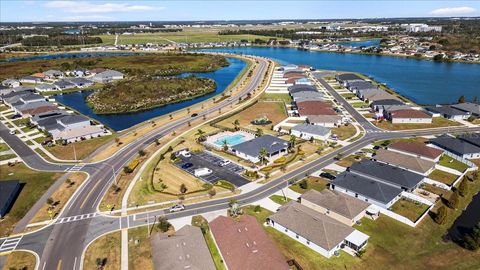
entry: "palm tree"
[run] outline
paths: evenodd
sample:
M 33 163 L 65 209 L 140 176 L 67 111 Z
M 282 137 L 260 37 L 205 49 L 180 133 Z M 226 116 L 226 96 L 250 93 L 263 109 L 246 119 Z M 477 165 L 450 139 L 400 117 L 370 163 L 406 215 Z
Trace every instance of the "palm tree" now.
M 205 139 L 205 134 L 206 132 L 201 129 L 198 129 L 196 134 L 198 137 L 198 139 L 196 140 L 200 141 L 204 141 Z
M 226 151 L 228 150 L 228 143 L 226 139 L 224 140 L 223 141 L 223 150 Z
M 260 149 L 259 154 L 260 159 L 261 163 L 267 164 L 266 163 L 267 159 L 265 158 L 268 156 L 268 152 L 266 148 L 264 148 L 264 147 Z
M 233 123 L 235 130 L 239 131 L 237 130 L 239 130 L 240 123 L 238 119 L 236 119 Z
M 259 137 L 263 135 L 263 130 L 259 128 L 258 127 L 255 134 L 258 138 Z
M 296 136 L 292 135 L 291 135 L 289 140 L 290 146 L 290 148 L 293 148 L 295 146 L 296 142 Z

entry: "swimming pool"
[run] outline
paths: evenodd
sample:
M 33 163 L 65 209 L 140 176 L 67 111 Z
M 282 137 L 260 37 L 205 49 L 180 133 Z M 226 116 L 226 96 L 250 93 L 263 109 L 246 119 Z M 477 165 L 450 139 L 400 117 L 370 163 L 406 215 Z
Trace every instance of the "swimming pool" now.
M 215 144 L 219 146 L 223 146 L 225 141 L 226 141 L 227 145 L 232 146 L 239 144 L 245 141 L 246 140 L 245 135 L 241 134 L 235 134 L 231 135 L 227 135 L 217 138 L 214 142 Z

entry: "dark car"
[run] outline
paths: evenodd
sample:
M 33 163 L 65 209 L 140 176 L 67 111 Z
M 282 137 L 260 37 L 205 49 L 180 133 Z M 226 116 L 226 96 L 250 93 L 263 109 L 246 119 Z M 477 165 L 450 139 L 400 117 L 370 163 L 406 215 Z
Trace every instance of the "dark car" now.
M 191 163 L 186 163 L 181 166 L 183 170 L 184 169 L 187 169 L 193 166 L 193 164 Z
M 11 119 L 16 119 L 22 117 L 20 114 L 16 114 L 12 116 Z
M 194 113 L 190 116 L 193 117 L 197 117 L 199 115 L 196 113 Z
M 333 175 L 333 174 L 325 172 L 322 172 L 320 175 L 321 177 L 326 178 L 330 180 L 333 180 L 337 177 Z

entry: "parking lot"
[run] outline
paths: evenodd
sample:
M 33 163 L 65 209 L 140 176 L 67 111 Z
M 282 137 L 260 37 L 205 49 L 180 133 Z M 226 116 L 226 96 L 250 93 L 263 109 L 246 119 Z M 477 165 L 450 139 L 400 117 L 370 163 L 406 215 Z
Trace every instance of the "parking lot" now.
M 244 168 L 232 162 L 222 167 L 218 164 L 225 159 L 222 158 L 207 152 L 197 152 L 199 153 L 190 152 L 191 156 L 189 157 L 185 157 L 182 155 L 178 155 L 182 160 L 174 164 L 181 169 L 186 171 L 193 175 L 195 170 L 201 168 L 207 168 L 213 171 L 211 174 L 199 177 L 200 178 L 205 181 L 213 184 L 220 180 L 226 180 L 238 187 L 242 186 L 250 182 L 246 179 L 240 175 L 244 170 Z M 190 163 L 193 165 L 185 169 L 185 164 Z

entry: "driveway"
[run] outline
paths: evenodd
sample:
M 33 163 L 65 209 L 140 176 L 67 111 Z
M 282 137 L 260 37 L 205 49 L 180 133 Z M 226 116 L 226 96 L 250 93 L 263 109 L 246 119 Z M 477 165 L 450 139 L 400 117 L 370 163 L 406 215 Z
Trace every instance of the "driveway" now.
M 240 175 L 244 170 L 244 168 L 234 163 L 233 162 L 227 165 L 222 167 L 218 165 L 220 161 L 224 160 L 224 159 L 214 155 L 207 152 L 199 152 L 195 153 L 191 152 L 191 157 L 185 157 L 180 154 L 181 161 L 174 164 L 181 169 L 184 170 L 193 175 L 195 170 L 201 168 L 208 168 L 212 170 L 212 173 L 208 175 L 199 177 L 203 180 L 209 183 L 215 184 L 218 180 L 226 180 L 238 187 L 240 187 L 251 182 Z M 191 163 L 193 166 L 183 169 L 182 166 L 187 163 Z

